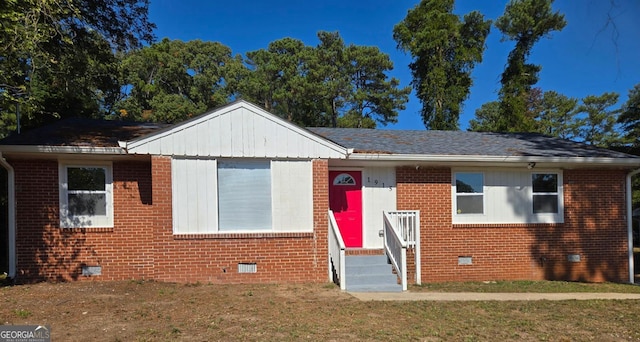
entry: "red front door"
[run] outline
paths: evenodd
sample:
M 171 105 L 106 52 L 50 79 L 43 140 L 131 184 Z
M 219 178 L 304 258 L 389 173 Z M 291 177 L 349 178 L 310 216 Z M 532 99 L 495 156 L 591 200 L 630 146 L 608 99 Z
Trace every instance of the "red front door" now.
M 362 198 L 361 171 L 329 171 L 330 178 L 329 195 L 330 208 L 333 212 L 346 247 L 351 247 L 362 248 Z

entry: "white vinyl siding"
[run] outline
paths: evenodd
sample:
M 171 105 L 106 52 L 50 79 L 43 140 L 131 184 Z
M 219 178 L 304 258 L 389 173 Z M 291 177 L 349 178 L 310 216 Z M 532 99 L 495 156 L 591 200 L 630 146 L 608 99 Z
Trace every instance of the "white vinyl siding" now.
M 218 164 L 218 197 L 219 231 L 252 230 L 268 230 L 272 228 L 271 211 L 271 173 L 269 161 L 237 160 L 220 160 Z
M 395 168 L 391 167 L 374 167 L 372 168 L 366 168 L 362 170 L 363 198 L 363 248 L 383 248 L 383 238 L 379 236 L 379 231 L 383 230 L 383 211 L 393 211 L 397 209 Z
M 312 161 L 272 161 L 261 159 L 208 159 L 174 158 L 172 162 L 173 204 L 173 234 L 190 234 L 243 233 L 254 231 L 293 232 L 313 231 L 313 221 Z
M 173 215 L 173 229 L 175 234 L 197 234 L 217 232 L 217 164 L 216 159 L 172 159 L 172 173 L 173 195 L 172 199 Z
M 306 231 L 311 232 L 313 229 L 313 211 L 309 209 L 313 207 L 313 192 L 312 163 L 308 161 L 271 161 L 272 178 L 273 212 L 273 231 Z
M 291 159 L 334 158 L 345 158 L 346 149 L 267 112 L 247 102 L 239 102 L 202 115 L 197 118 L 175 126 L 171 129 L 128 143 L 128 152 L 136 154 L 157 154 L 183 157 L 236 158 Z
M 479 224 L 490 223 L 562 223 L 564 219 L 562 188 L 562 172 L 556 170 L 548 171 L 544 170 L 533 172 L 529 171 L 509 170 L 455 170 L 452 174 L 452 194 L 453 208 L 452 213 L 453 223 L 475 223 Z M 464 215 L 457 212 L 455 201 L 457 196 L 455 182 L 455 173 L 473 173 L 480 172 L 484 175 L 484 214 Z M 532 177 L 534 173 L 557 175 L 557 213 L 534 213 L 533 204 L 533 190 Z
M 59 167 L 59 184 L 60 226 L 64 228 L 107 227 L 113 227 L 113 180 L 111 163 L 90 163 L 60 162 Z

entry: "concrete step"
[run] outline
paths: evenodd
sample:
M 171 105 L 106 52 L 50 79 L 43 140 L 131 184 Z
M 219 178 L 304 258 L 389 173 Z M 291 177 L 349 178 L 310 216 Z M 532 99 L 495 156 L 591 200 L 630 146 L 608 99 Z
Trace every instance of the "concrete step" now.
M 356 266 L 373 265 L 388 264 L 388 260 L 386 255 L 357 255 L 353 256 L 346 256 L 346 266 Z
M 347 291 L 350 292 L 402 292 L 402 285 L 347 285 Z
M 358 255 L 354 256 L 347 256 L 345 261 L 346 271 L 346 290 L 352 292 L 402 292 L 402 286 L 397 283 L 397 277 L 393 272 L 393 267 L 389 264 L 386 255 Z

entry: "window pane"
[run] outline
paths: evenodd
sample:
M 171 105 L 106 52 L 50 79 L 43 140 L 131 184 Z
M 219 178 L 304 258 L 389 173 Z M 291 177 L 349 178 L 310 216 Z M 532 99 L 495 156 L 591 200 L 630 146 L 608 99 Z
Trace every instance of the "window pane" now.
M 558 180 L 557 174 L 532 174 L 533 193 L 537 192 L 554 193 L 558 190 L 557 186 Z
M 69 204 L 68 202 L 69 213 L 73 216 L 88 216 L 99 215 L 103 216 L 106 215 L 106 198 L 105 194 L 68 194 Z
M 537 214 L 538 213 L 558 213 L 558 195 L 533 195 L 533 212 Z
M 470 196 L 457 196 L 457 214 L 483 214 L 483 195 L 472 195 Z
M 105 181 L 106 177 L 105 174 L 106 170 L 103 168 L 88 168 L 71 167 L 67 168 L 68 184 L 68 190 L 80 190 L 105 191 Z
M 269 161 L 218 161 L 218 186 L 219 230 L 262 230 L 271 229 L 271 178 Z
M 483 173 L 456 173 L 456 193 L 483 193 Z

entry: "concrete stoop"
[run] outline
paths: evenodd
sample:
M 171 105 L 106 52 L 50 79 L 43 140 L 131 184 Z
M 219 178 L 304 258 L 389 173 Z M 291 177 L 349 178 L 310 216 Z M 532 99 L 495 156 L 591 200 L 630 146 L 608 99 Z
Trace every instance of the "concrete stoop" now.
M 354 255 L 346 257 L 346 273 L 345 277 L 346 283 L 346 290 L 349 292 L 402 292 L 402 287 L 398 282 L 397 275 L 393 273 L 393 267 L 389 264 L 386 255 Z

